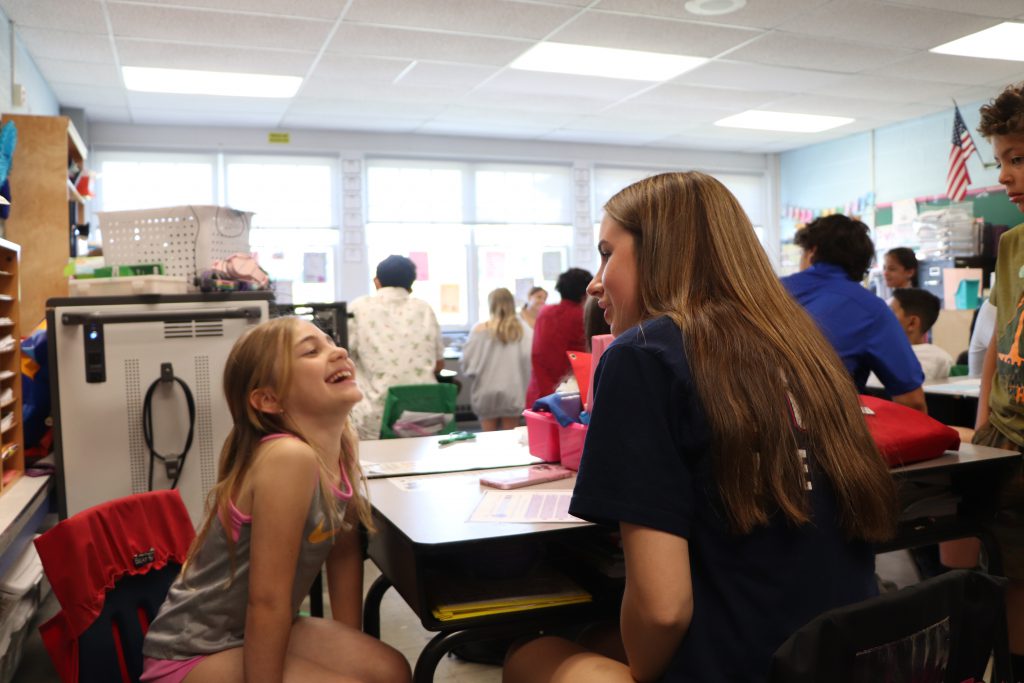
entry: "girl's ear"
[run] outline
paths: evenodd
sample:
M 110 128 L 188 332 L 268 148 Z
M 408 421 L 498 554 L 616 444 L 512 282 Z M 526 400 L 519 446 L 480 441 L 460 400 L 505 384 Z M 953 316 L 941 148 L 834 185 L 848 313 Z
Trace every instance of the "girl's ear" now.
M 249 393 L 249 402 L 251 407 L 260 412 L 275 414 L 279 414 L 283 412 L 282 408 L 279 401 L 273 392 L 267 388 L 258 388 Z

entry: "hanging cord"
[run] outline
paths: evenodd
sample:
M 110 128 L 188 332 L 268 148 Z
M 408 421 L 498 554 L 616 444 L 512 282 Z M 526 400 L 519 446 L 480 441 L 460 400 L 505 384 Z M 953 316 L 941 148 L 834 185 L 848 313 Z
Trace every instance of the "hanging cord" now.
M 153 491 L 154 460 L 160 460 L 164 465 L 168 479 L 172 480 L 171 489 L 176 488 L 188 453 L 193 442 L 196 412 L 195 402 L 191 391 L 186 383 L 174 374 L 172 363 L 161 363 L 160 370 L 160 377 L 151 384 L 146 392 L 143 404 L 143 431 L 145 443 L 150 454 L 149 467 L 148 490 Z M 189 427 L 186 440 L 181 453 L 177 455 L 162 455 L 155 450 L 153 438 L 152 401 L 155 390 L 161 383 L 174 382 L 181 386 L 184 395 L 187 403 L 189 415 Z

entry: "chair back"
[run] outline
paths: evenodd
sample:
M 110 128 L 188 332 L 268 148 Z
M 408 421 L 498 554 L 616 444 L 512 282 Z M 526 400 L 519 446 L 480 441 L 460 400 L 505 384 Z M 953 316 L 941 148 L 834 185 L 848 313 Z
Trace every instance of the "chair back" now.
M 411 411 L 450 414 L 451 418 L 438 434 L 447 434 L 456 430 L 455 412 L 458 388 L 455 384 L 443 383 L 390 386 L 386 397 L 381 425 L 381 439 L 401 438 L 392 427 L 403 411 Z
M 776 652 L 772 660 L 770 683 L 816 683 L 822 681 L 841 683 L 878 683 L 908 681 L 927 683 L 982 681 L 990 656 L 994 655 L 993 681 L 1012 681 L 1006 626 L 1004 596 L 1006 580 L 973 571 L 958 570 L 949 572 L 915 585 L 852 605 L 831 610 L 814 619 L 791 636 Z
M 63 683 L 135 683 L 142 674 L 142 642 L 184 560 L 195 535 L 188 512 L 177 490 L 166 490 L 129 496 L 95 506 L 64 520 L 34 541 L 44 568 L 62 610 L 40 627 L 41 636 Z

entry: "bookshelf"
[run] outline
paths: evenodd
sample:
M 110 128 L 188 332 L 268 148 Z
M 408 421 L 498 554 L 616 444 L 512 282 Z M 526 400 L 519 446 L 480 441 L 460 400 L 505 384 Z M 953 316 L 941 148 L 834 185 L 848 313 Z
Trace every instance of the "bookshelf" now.
M 5 494 L 25 470 L 22 404 L 19 301 L 20 297 L 20 264 L 21 246 L 0 238 L 0 473 L 0 495 Z
M 42 116 L 4 114 L 0 123 L 13 122 L 17 130 L 17 143 L 9 171 L 12 205 L 4 227 L 4 237 L 21 246 L 21 278 L 33 284 L 20 301 L 21 312 L 28 330 L 45 317 L 45 302 L 50 298 L 68 297 L 68 286 L 64 268 L 70 256 L 75 238 L 72 225 L 84 221 L 84 201 L 69 182 L 68 169 L 72 161 L 80 168 L 84 167 L 87 151 L 71 120 L 63 116 Z

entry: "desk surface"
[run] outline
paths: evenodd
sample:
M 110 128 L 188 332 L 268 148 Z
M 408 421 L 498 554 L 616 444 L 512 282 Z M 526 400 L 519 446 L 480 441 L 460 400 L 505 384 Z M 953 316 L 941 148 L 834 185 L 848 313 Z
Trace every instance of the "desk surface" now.
M 977 398 L 980 392 L 980 377 L 973 377 L 959 376 L 957 377 L 951 377 L 944 381 L 927 383 L 923 385 L 923 389 L 926 394 L 956 396 L 973 398 Z
M 1021 459 L 1021 454 L 1016 451 L 1005 450 L 966 443 L 962 443 L 958 451 L 948 451 L 938 458 L 891 469 L 892 474 L 897 477 L 912 474 L 939 472 L 953 468 L 965 468 L 982 465 L 992 464 L 996 461 L 1010 463 L 1014 459 Z
M 370 479 L 382 476 L 399 476 L 528 465 L 543 462 L 531 454 L 520 438 L 525 438 L 525 427 L 514 430 L 478 433 L 475 439 L 456 442 L 446 446 L 437 445 L 442 436 L 364 441 L 360 442 L 360 460 Z M 390 471 L 385 474 L 375 472 L 370 463 L 392 464 L 410 463 L 403 471 Z

